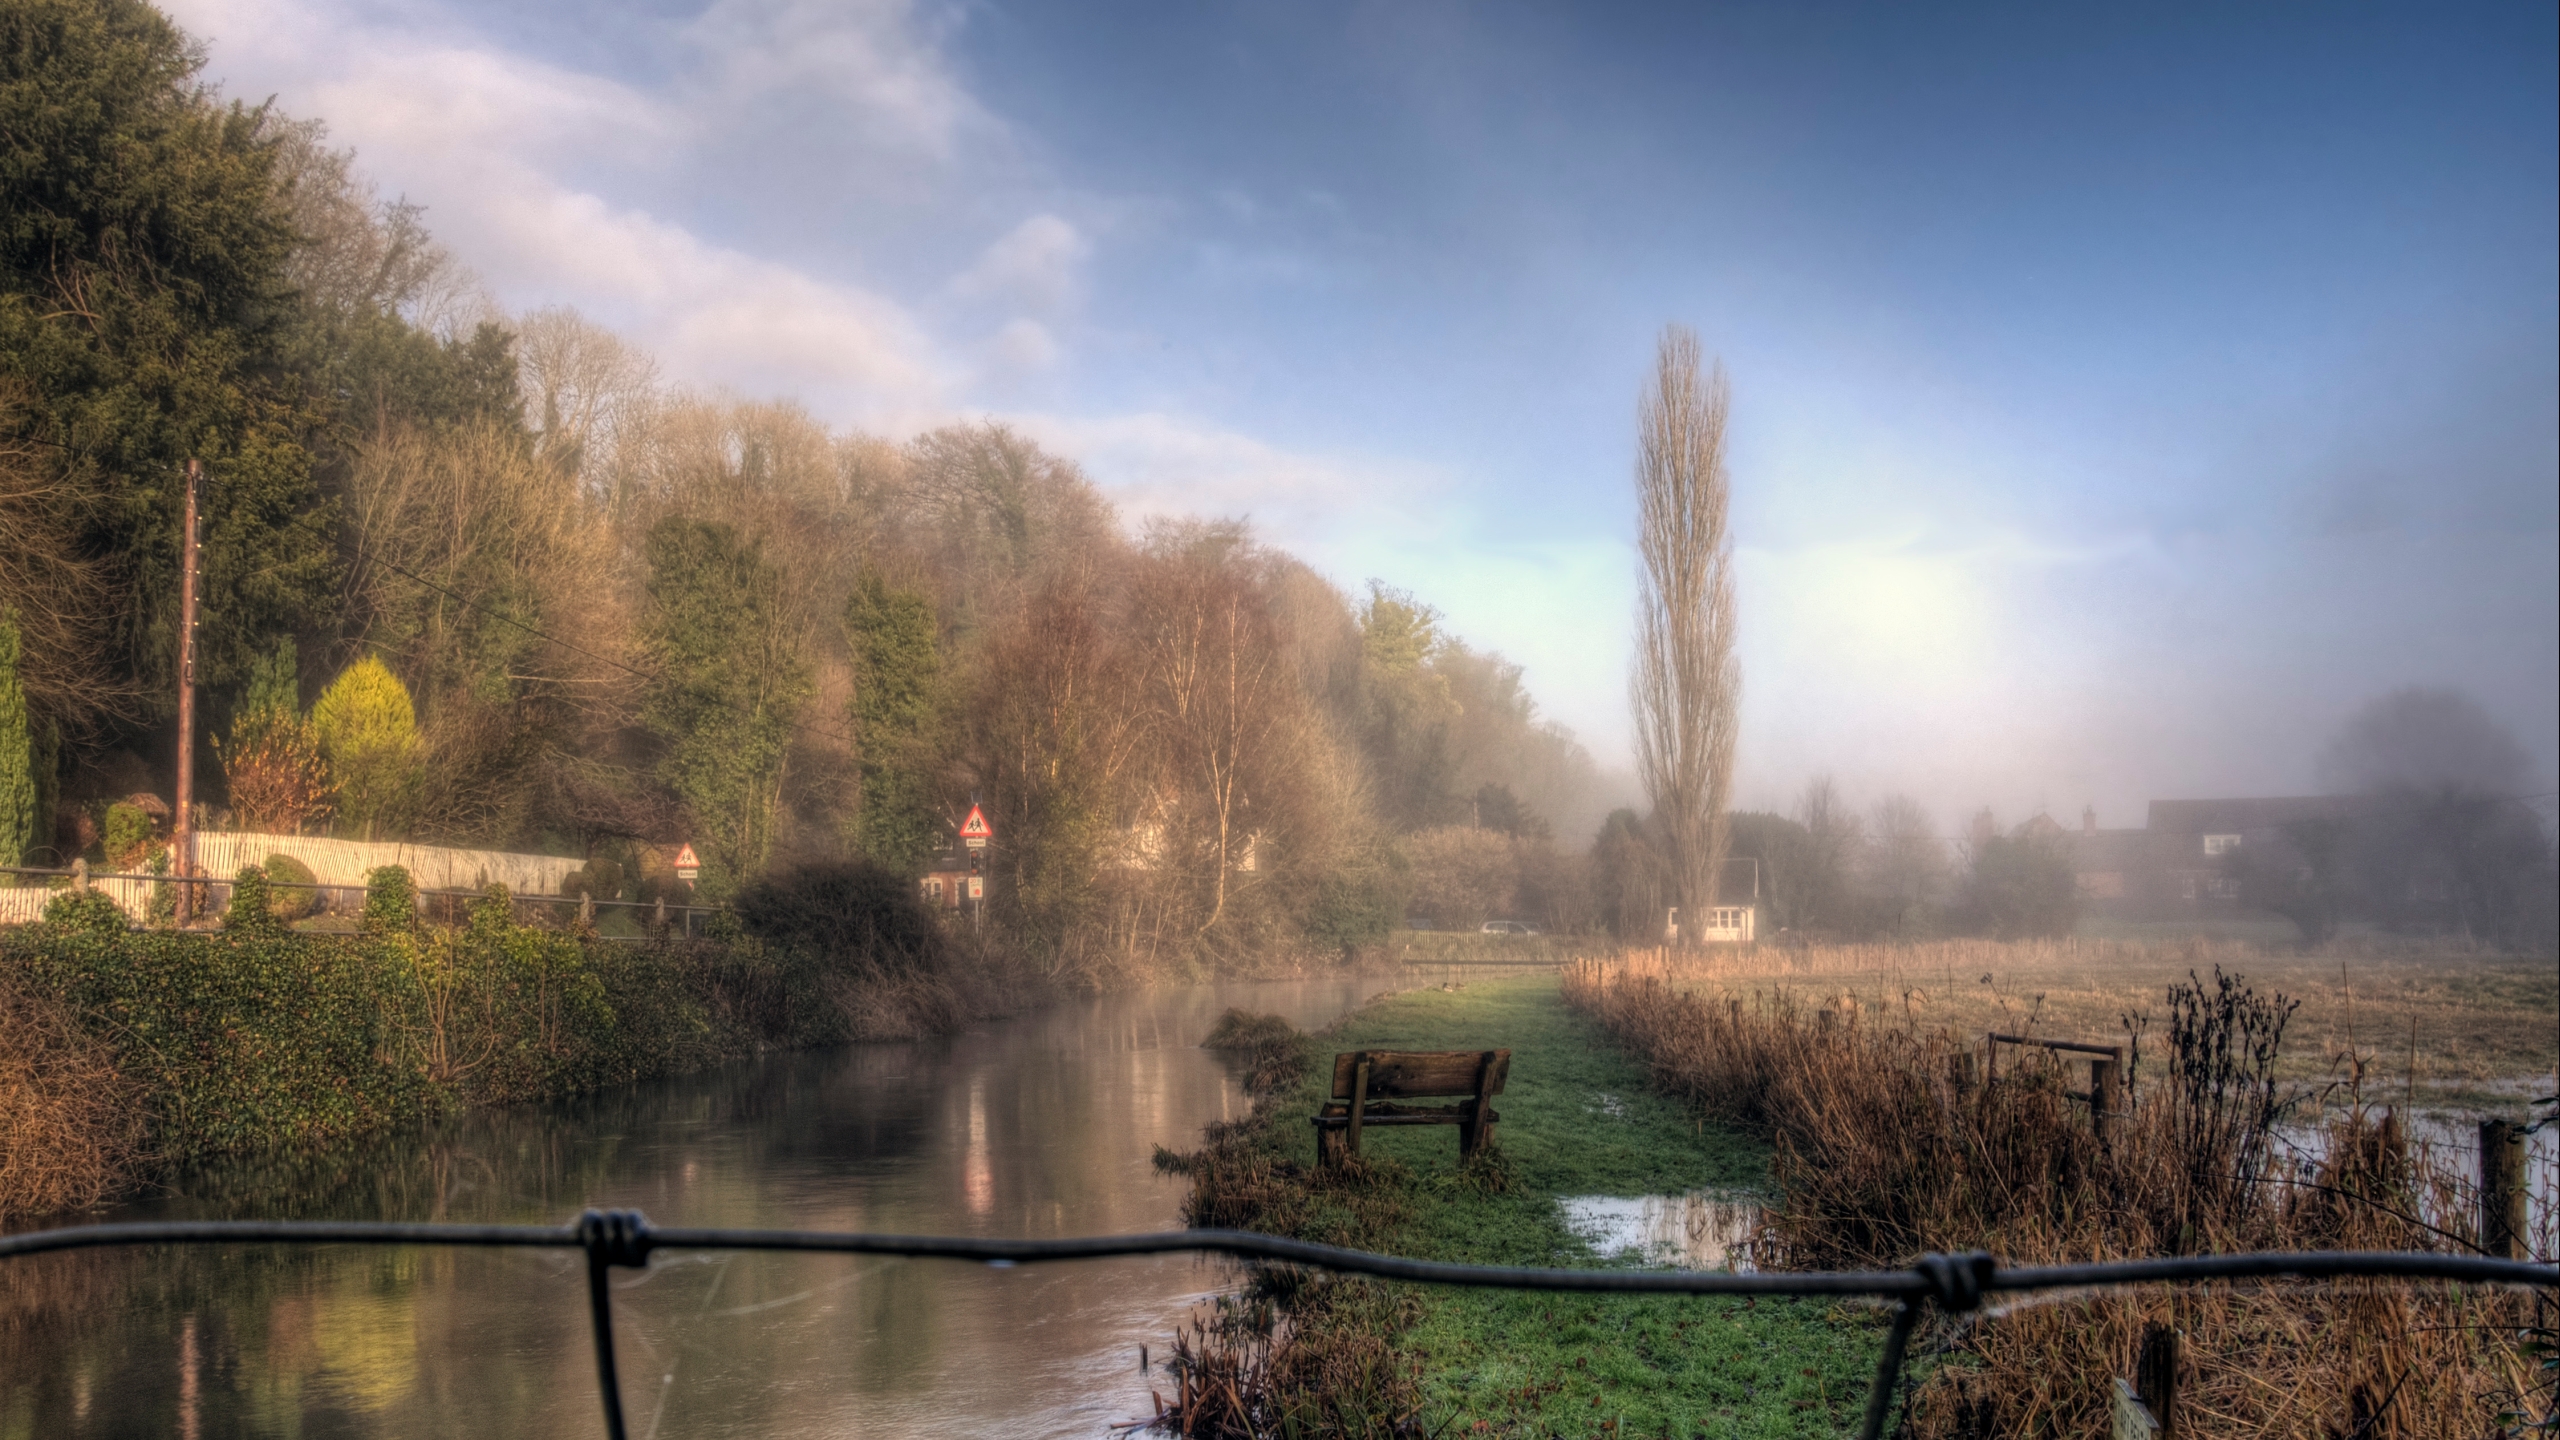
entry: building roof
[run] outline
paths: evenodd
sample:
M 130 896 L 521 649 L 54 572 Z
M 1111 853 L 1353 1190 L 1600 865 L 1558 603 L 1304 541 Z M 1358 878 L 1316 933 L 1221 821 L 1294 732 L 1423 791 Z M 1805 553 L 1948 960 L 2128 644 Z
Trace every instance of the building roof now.
M 2154 800 L 2149 805 L 2148 828 L 2151 832 L 2187 835 L 2210 834 L 2239 834 L 2275 830 L 2301 821 L 2350 819 L 2375 804 L 2370 796 L 2310 796 L 2175 800 Z

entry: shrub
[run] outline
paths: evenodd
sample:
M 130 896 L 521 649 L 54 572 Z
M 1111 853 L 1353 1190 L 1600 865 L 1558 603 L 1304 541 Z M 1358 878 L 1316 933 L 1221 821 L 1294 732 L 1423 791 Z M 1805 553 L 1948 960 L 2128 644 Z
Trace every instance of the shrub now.
M 809 865 L 756 881 L 740 892 L 733 906 L 744 931 L 778 950 L 814 961 L 829 973 L 864 978 L 895 978 L 937 973 L 945 965 L 946 939 L 909 879 L 866 859 Z
M 101 891 L 91 889 L 62 892 L 49 901 L 43 913 L 42 924 L 49 929 L 64 934 L 121 935 L 131 928 L 123 909 Z
M 321 910 L 322 892 L 311 888 L 284 888 L 316 886 L 317 876 L 308 865 L 296 858 L 282 853 L 266 856 L 262 867 L 269 889 L 271 911 L 278 919 L 289 922 L 306 918 Z
M 560 886 L 560 895 L 573 900 L 592 896 L 598 903 L 620 900 L 623 886 L 623 868 L 613 860 L 599 856 L 591 858 L 578 870 L 565 877 Z
M 104 855 L 111 869 L 125 871 L 144 862 L 159 839 L 153 818 L 141 806 L 128 802 L 117 802 L 109 806 L 106 816 L 103 840 Z
M 276 912 L 266 873 L 261 869 L 253 866 L 243 868 L 235 878 L 223 921 L 224 931 L 240 934 L 278 935 L 287 932 Z
M 407 934 L 418 929 L 416 884 L 405 867 L 393 865 L 375 868 L 367 873 L 365 898 L 360 922 L 360 932 L 369 935 Z
M 263 710 L 235 722 L 229 743 L 216 746 L 227 780 L 231 808 L 243 829 L 268 833 L 296 834 L 308 824 L 329 817 L 336 792 L 312 725 L 292 716 Z

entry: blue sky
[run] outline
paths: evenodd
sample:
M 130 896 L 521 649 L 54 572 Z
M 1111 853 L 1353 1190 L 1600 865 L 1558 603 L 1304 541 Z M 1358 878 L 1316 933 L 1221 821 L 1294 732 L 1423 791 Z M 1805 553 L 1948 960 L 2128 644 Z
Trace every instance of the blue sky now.
M 1907 789 L 1954 827 L 1975 804 L 2132 824 L 2149 797 L 2301 790 L 2319 742 L 2358 701 L 2405 682 L 2464 687 L 2515 730 L 2549 777 L 2560 723 L 2560 147 L 2553 7 L 2016 7 L 805 4 L 760 0 L 613 7 L 185 0 L 172 11 L 209 45 L 213 79 L 326 121 L 386 192 L 408 195 L 507 309 L 569 303 L 654 351 L 671 380 L 802 400 L 828 420 L 900 434 L 958 415 L 1005 417 L 1080 460 L 1129 513 L 1242 513 L 1347 587 L 1379 575 L 1441 606 L 1461 634 L 1523 662 L 1540 701 L 1611 765 L 1624 761 L 1633 398 L 1663 322 L 1691 324 L 1731 371 L 1747 696 L 1741 798 L 1773 805 L 1821 769 L 1862 799 Z

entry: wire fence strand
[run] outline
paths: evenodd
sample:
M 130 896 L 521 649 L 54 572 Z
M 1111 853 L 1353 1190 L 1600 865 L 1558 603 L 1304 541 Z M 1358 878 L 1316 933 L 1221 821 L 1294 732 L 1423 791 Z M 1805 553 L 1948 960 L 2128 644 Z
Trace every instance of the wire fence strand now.
M 572 1249 L 584 1252 L 604 1432 L 609 1440 L 625 1440 L 608 1277 L 613 1268 L 645 1269 L 654 1250 L 832 1253 L 968 1261 L 998 1266 L 1195 1252 L 1423 1284 L 1578 1293 L 1827 1297 L 1870 1296 L 1898 1302 L 1864 1415 L 1861 1436 L 1877 1440 L 1891 1418 L 1913 1329 L 1928 1306 L 1952 1317 L 1976 1312 L 1992 1295 L 2163 1283 L 2370 1278 L 2560 1288 L 2560 1265 L 2426 1252 L 2268 1252 L 2006 1268 L 1987 1254 L 1931 1255 L 1902 1271 L 1736 1273 L 1725 1271 L 1576 1269 L 1484 1266 L 1411 1259 L 1236 1230 L 1211 1229 L 1046 1240 L 652 1226 L 638 1210 L 589 1210 L 567 1226 L 317 1221 L 186 1221 L 91 1225 L 0 1236 L 0 1260 L 79 1249 L 170 1244 L 418 1245 Z

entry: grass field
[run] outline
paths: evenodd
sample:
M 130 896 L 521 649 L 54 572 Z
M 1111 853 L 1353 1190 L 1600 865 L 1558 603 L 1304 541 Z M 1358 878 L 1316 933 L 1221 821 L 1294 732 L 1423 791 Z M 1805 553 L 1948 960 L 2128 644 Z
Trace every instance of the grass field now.
M 2349 1078 L 2351 1054 L 2362 1059 L 2368 1096 L 2395 1102 L 2413 1098 L 2418 1112 L 2508 1112 L 2522 1120 L 2526 1100 L 2560 1086 L 2560 970 L 2551 959 L 2378 949 L 2357 953 L 2309 955 L 2230 942 L 2149 942 L 2073 939 L 2043 942 L 1956 941 L 1907 946 L 1765 947 L 1681 955 L 1671 961 L 1679 988 L 1782 993 L 1800 1004 L 1852 1006 L 1965 1038 L 1999 1030 L 2104 1043 L 2122 1042 L 2128 1017 L 2147 1016 L 2156 1035 L 2164 990 L 2193 970 L 2209 976 L 2214 965 L 2243 976 L 2262 993 L 2279 992 L 2302 1003 L 2287 1032 L 2281 1077 L 2302 1084 Z
M 1757 1190 L 1768 1185 L 1766 1146 L 1722 1127 L 1698 1124 L 1685 1105 L 1650 1091 L 1644 1070 L 1588 1019 L 1561 1005 L 1554 976 L 1538 974 L 1384 997 L 1315 1038 L 1304 1073 L 1228 1144 L 1297 1192 L 1249 1217 L 1272 1229 L 1420 1257 L 1494 1264 L 1587 1266 L 1611 1263 L 1565 1226 L 1560 1197 L 1677 1195 L 1700 1189 Z M 1800 1302 L 1601 1298 L 1417 1289 L 1394 1315 L 1393 1353 L 1413 1368 L 1423 1430 L 1449 1435 L 1834 1436 L 1855 1425 L 1882 1339 L 1883 1310 Z M 1497 1103 L 1509 1187 L 1489 1194 L 1460 1173 L 1454 1129 L 1370 1130 L 1363 1153 L 1377 1163 L 1368 1193 L 1346 1196 L 1309 1184 L 1319 1080 L 1338 1049 L 1479 1049 L 1511 1048 L 1510 1086 Z

